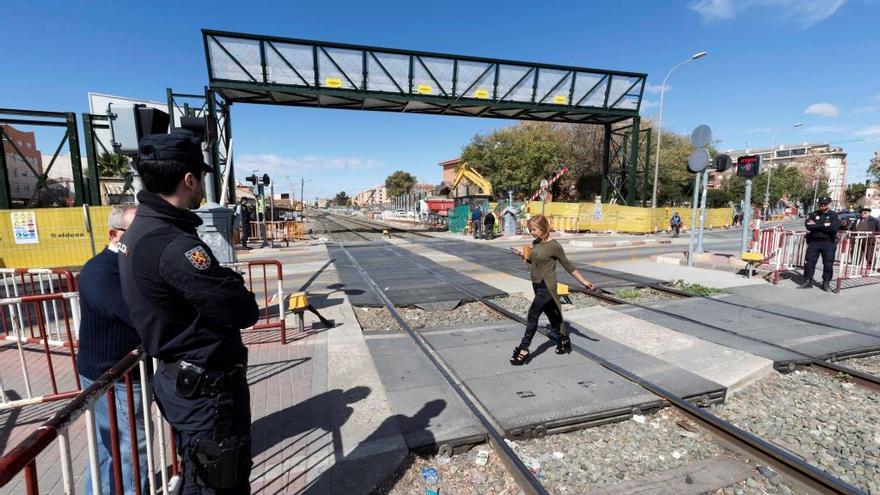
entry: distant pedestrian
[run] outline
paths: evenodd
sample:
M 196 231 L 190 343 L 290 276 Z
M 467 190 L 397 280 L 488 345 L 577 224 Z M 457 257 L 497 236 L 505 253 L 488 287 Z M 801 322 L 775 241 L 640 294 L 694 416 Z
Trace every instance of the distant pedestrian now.
M 673 215 L 670 220 L 670 225 L 674 238 L 679 237 L 680 230 L 682 225 L 682 220 L 677 211 Z
M 478 204 L 473 211 L 471 216 L 473 235 L 474 239 L 478 239 L 481 237 L 482 227 L 482 213 L 481 208 Z
M 571 352 L 571 343 L 568 330 L 563 320 L 559 298 L 557 292 L 556 269 L 558 262 L 580 283 L 589 290 L 596 290 L 597 286 L 584 278 L 566 256 L 562 247 L 556 240 L 551 240 L 549 223 L 545 216 L 539 214 L 527 220 L 527 227 L 534 240 L 530 249 L 510 248 L 530 265 L 530 274 L 535 297 L 528 311 L 528 320 L 525 334 L 519 346 L 514 349 L 510 364 L 521 365 L 529 361 L 529 347 L 537 329 L 539 318 L 542 313 L 546 314 L 553 329 L 559 337 L 555 353 L 562 354 Z
M 242 249 L 246 250 L 250 249 L 247 244 L 249 239 L 251 215 L 251 211 L 247 203 L 246 198 L 241 198 L 240 203 L 236 206 L 235 215 L 236 221 L 239 225 L 240 237 Z
M 141 341 L 133 326 L 128 308 L 122 296 L 119 267 L 119 242 L 135 216 L 135 206 L 113 206 L 109 218 L 109 242 L 106 248 L 85 264 L 78 279 L 80 312 L 79 347 L 77 355 L 77 368 L 83 389 L 88 387 L 116 363 L 139 345 Z M 141 383 L 138 372 L 132 373 L 132 391 L 140 480 L 134 480 L 129 421 L 130 414 L 125 383 L 121 379 L 114 384 L 116 416 L 123 487 L 126 495 L 135 493 L 135 484 L 139 485 L 142 493 L 147 488 L 146 438 L 142 406 Z M 112 463 L 111 421 L 106 394 L 95 402 L 94 409 L 98 448 L 98 466 L 101 483 L 100 493 L 110 494 L 114 470 Z M 93 480 L 89 469 L 85 476 L 85 493 L 92 493 Z
M 827 292 L 831 290 L 830 283 L 833 276 L 833 269 L 837 234 L 841 226 L 837 213 L 830 209 L 831 198 L 826 196 L 818 199 L 819 209 L 808 215 L 805 224 L 808 231 L 806 238 L 808 244 L 806 255 L 804 273 L 805 282 L 798 288 L 809 289 L 814 285 L 813 277 L 818 259 L 821 254 L 823 265 L 822 283 L 821 289 Z
M 495 218 L 494 214 L 491 210 L 486 212 L 484 222 L 483 220 L 484 230 L 484 238 L 487 240 L 491 240 L 494 236 L 494 232 Z

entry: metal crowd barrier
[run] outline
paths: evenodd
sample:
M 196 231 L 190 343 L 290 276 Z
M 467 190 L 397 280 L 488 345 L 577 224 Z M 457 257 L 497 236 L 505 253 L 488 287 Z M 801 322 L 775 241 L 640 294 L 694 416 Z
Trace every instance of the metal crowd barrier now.
M 13 370 L 12 363 L 5 360 L 0 361 L 4 366 L 0 371 L 0 411 L 29 405 L 66 399 L 76 395 L 81 388 L 76 363 L 76 341 L 75 331 L 78 326 L 78 312 L 68 311 L 68 307 L 78 309 L 78 293 L 56 293 L 49 294 L 0 299 L 0 317 L 5 322 L 8 318 L 15 322 L 15 316 L 23 312 L 29 315 L 26 327 L 16 324 L 4 339 L 15 342 L 17 348 L 21 379 L 14 382 L 24 386 L 26 397 L 21 399 L 9 400 L 6 393 L 6 386 L 2 374 Z M 45 372 L 48 376 L 50 390 L 39 390 L 46 388 L 41 380 L 35 385 L 30 372 L 26 353 L 37 350 L 24 348 L 27 343 L 40 345 L 45 359 Z M 72 371 L 73 383 L 66 376 L 68 385 L 60 385 L 53 354 L 70 354 L 71 370 L 61 369 L 62 376 Z M 54 343 L 48 337 L 53 326 L 64 338 Z M 37 376 L 44 377 L 42 367 Z
M 280 329 L 281 344 L 287 344 L 286 323 L 286 309 L 283 282 L 283 271 L 281 263 L 276 260 L 251 260 L 242 262 L 228 263 L 223 265 L 242 273 L 245 278 L 246 286 L 255 294 L 260 311 L 260 318 L 256 324 L 248 330 L 257 330 Z M 273 307 L 277 307 L 277 314 L 273 314 Z M 275 293 L 271 293 L 273 284 Z
M 89 471 L 92 478 L 92 495 L 101 495 L 101 473 L 99 469 L 98 445 L 94 414 L 94 404 L 102 395 L 107 397 L 108 417 L 117 418 L 115 389 L 114 385 L 122 379 L 125 383 L 132 472 L 134 480 L 141 480 L 138 444 L 141 439 L 146 441 L 147 491 L 150 495 L 173 493 L 179 479 L 178 461 L 172 435 L 166 444 L 166 425 L 158 409 L 152 407 L 152 393 L 148 383 L 146 356 L 141 348 L 132 351 L 86 389 L 79 393 L 66 405 L 19 443 L 0 459 L 0 487 L 6 487 L 23 472 L 23 490 L 28 495 L 40 494 L 37 462 L 52 463 L 51 469 L 60 464 L 63 493 L 76 494 L 75 477 L 72 453 L 82 451 L 71 445 L 71 439 L 80 439 L 81 435 L 71 434 L 72 429 L 81 427 L 80 418 L 84 418 L 85 423 Z M 111 455 L 113 470 L 113 485 L 115 493 L 123 493 L 122 458 L 117 421 L 110 421 Z M 158 427 L 154 433 L 152 421 L 144 420 L 144 438 L 138 437 L 134 404 L 134 391 L 131 373 L 135 368 L 139 369 L 142 418 L 149 419 L 153 413 Z M 56 439 L 59 449 L 59 461 L 51 458 L 47 449 Z M 139 495 L 144 492 L 137 482 L 133 492 Z M 171 464 L 167 462 L 169 449 Z
M 71 293 L 77 290 L 75 278 L 71 271 L 66 269 L 43 269 L 5 268 L 0 270 L 0 277 L 3 287 L 0 297 L 7 299 L 20 297 L 58 293 Z M 18 303 L 15 308 L 0 318 L 0 334 L 4 334 L 8 341 L 12 335 L 18 336 L 21 328 L 29 329 L 29 341 L 38 343 L 35 331 L 36 327 L 35 323 L 36 317 L 29 306 Z M 47 300 L 42 303 L 43 315 L 49 319 L 46 335 L 40 338 L 48 338 L 53 345 L 61 345 L 66 341 L 59 317 L 61 310 L 57 300 Z M 77 316 L 79 309 L 78 305 L 73 305 L 70 309 Z M 78 328 L 77 323 L 74 334 Z
M 863 283 L 875 283 L 880 282 L 880 264 L 880 251 L 877 244 L 878 235 L 874 233 L 862 232 L 849 232 L 839 240 L 836 261 L 838 265 L 836 285 L 836 291 L 840 290 L 845 282 L 849 280 L 858 279 Z
M 880 282 L 880 252 L 877 241 L 878 235 L 873 233 L 844 231 L 838 233 L 835 255 L 835 278 L 837 292 L 846 286 L 846 282 L 858 279 L 861 285 Z M 764 259 L 759 268 L 768 269 L 771 273 L 773 283 L 778 283 L 781 274 L 785 272 L 804 269 L 807 248 L 806 231 L 789 231 L 777 226 L 760 230 L 753 246 L 754 252 L 760 252 Z
M 304 239 L 304 231 L 303 222 L 287 220 L 285 221 L 276 221 L 250 222 L 250 235 L 249 239 L 256 240 L 264 240 L 270 242 L 283 242 L 288 246 L 291 241 L 296 241 Z

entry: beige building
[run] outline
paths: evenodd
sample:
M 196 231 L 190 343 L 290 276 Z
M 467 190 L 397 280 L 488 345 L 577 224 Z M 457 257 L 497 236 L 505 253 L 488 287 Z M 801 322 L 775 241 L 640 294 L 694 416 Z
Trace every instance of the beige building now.
M 0 124 L 3 129 L 3 152 L 4 152 L 11 199 L 13 203 L 25 203 L 30 200 L 34 193 L 38 174 L 43 175 L 42 158 L 35 141 L 35 133 L 22 131 L 5 124 Z
M 389 198 L 387 193 L 387 189 L 384 184 L 381 184 L 365 190 L 359 193 L 352 198 L 352 202 L 360 207 L 368 207 L 379 206 L 389 203 Z
M 781 145 L 775 148 L 753 148 L 741 150 L 729 150 L 725 152 L 731 156 L 735 165 L 738 156 L 759 154 L 761 157 L 763 169 L 774 168 L 780 165 L 800 167 L 805 168 L 815 164 L 822 165 L 824 173 L 828 180 L 830 194 L 832 199 L 832 208 L 839 208 L 845 206 L 846 174 L 846 162 L 847 152 L 841 147 L 836 147 L 826 143 L 804 143 L 791 145 Z M 710 173 L 710 185 L 714 188 L 720 187 L 723 181 L 735 172 L 735 167 L 723 174 Z

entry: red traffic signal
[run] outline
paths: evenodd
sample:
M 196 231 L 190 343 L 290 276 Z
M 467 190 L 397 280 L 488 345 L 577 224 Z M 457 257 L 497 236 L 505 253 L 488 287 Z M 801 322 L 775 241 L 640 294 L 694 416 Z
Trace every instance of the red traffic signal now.
M 752 179 L 760 173 L 760 163 L 761 165 L 760 155 L 746 155 L 738 158 L 737 161 L 737 175 L 747 179 Z

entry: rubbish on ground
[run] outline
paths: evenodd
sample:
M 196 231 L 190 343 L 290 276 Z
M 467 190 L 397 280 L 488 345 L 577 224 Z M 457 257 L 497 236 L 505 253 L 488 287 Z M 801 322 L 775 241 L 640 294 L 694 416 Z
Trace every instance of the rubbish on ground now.
M 490 452 L 487 450 L 479 450 L 476 455 L 475 464 L 479 466 L 487 465 Z
M 561 452 L 553 452 L 552 457 L 557 460 L 563 460 L 565 456 L 565 454 Z
M 645 416 L 641 415 L 633 415 L 631 419 L 636 422 L 640 424 L 644 424 L 646 421 L 646 420 Z

